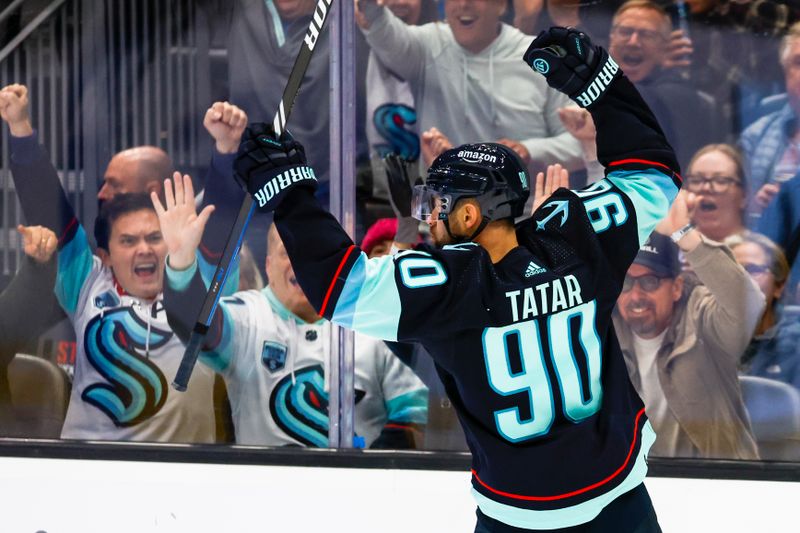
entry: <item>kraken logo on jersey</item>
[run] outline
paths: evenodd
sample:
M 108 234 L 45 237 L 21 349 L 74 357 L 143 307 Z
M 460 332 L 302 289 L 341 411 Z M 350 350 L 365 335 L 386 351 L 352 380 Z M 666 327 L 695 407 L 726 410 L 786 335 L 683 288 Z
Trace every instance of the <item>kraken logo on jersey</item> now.
M 262 363 L 270 372 L 274 372 L 283 369 L 285 365 L 287 354 L 287 347 L 284 345 L 276 342 L 268 341 L 264 341 L 262 349 L 261 359 Z
M 270 400 L 271 415 L 280 428 L 290 437 L 305 445 L 315 447 L 328 447 L 328 438 L 329 418 L 328 413 L 329 397 L 324 387 L 324 373 L 322 365 L 315 365 L 295 371 L 294 378 L 290 374 L 281 379 L 274 388 Z M 356 389 L 355 394 L 355 404 L 365 396 L 365 391 Z
M 114 310 L 94 317 L 87 326 L 84 341 L 85 350 L 90 364 L 110 383 L 98 383 L 88 386 L 82 394 L 82 399 L 100 409 L 119 427 L 129 427 L 150 418 L 162 408 L 167 397 L 167 382 L 160 369 L 147 358 L 144 352 L 147 348 L 151 351 L 161 348 L 174 333 L 150 326 L 148 334 L 148 325 L 129 307 Z
M 418 135 L 405 126 L 415 124 L 417 119 L 416 111 L 412 108 L 402 104 L 388 103 L 378 107 L 375 111 L 373 117 L 373 123 L 379 135 L 388 142 L 384 144 L 376 144 L 375 149 L 381 157 L 391 153 L 397 153 L 401 158 L 411 161 L 418 160 L 420 151 L 420 143 Z

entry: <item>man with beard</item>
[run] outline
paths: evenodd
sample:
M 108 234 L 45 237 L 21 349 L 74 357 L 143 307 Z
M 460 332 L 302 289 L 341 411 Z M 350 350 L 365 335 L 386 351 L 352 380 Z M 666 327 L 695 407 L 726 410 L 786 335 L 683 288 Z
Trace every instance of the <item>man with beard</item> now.
M 627 272 L 614 314 L 614 324 L 632 382 L 645 404 L 647 414 L 658 436 L 650 452 L 658 456 L 745 459 L 758 459 L 737 376 L 738 358 L 748 343 L 765 304 L 763 296 L 744 270 L 738 265 L 727 247 L 707 240 L 689 224 L 672 233 L 701 284 L 686 275 L 681 275 L 677 248 L 670 238 L 657 231 L 672 231 L 680 217 L 675 212 L 687 212 L 681 193 L 675 202 L 671 215 L 644 244 Z

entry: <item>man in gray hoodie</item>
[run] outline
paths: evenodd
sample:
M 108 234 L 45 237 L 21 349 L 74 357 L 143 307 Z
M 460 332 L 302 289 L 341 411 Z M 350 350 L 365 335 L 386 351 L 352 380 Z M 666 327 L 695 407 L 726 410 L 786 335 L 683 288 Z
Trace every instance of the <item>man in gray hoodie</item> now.
M 435 127 L 455 145 L 492 140 L 511 147 L 533 171 L 544 170 L 548 163 L 559 162 L 571 170 L 582 166 L 579 143 L 564 130 L 557 116 L 557 109 L 571 103 L 565 96 L 549 88 L 543 78 L 530 75 L 528 68 L 520 59 L 532 39 L 513 27 L 500 22 L 506 3 L 502 0 L 444 0 L 446 22 L 438 22 L 417 26 L 408 26 L 375 0 L 359 0 L 357 19 L 369 45 L 382 63 L 411 85 L 417 108 L 418 132 Z

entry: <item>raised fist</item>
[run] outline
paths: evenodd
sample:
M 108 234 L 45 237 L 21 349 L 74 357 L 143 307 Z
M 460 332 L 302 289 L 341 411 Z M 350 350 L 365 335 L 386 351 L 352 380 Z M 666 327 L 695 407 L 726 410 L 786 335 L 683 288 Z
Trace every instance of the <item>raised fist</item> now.
M 236 153 L 241 140 L 242 134 L 247 124 L 248 117 L 242 109 L 234 105 L 227 102 L 216 102 L 210 106 L 205 115 L 203 122 L 204 126 L 214 140 L 217 151 L 223 154 L 231 154 Z
M 18 84 L 12 84 L 0 89 L 0 117 L 8 124 L 12 135 L 19 137 L 31 135 L 33 132 L 29 114 L 29 107 L 28 90 L 26 86 Z
M 234 175 L 239 183 L 254 199 L 262 211 L 274 211 L 289 190 L 298 187 L 306 187 L 316 190 L 317 180 L 312 168 L 308 166 L 303 146 L 285 131 L 279 138 L 275 133 L 271 124 L 253 123 L 245 130 L 234 166 Z
M 524 55 L 524 61 L 533 69 L 544 76 L 550 86 L 566 94 L 582 107 L 589 107 L 599 99 L 620 71 L 618 66 L 603 48 L 593 45 L 587 35 L 573 28 L 554 27 L 541 32 L 531 44 Z

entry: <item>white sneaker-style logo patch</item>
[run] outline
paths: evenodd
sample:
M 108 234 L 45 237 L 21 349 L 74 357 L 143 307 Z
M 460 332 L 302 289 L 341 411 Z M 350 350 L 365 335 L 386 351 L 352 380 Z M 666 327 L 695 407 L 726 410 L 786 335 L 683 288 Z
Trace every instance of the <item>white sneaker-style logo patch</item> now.
M 546 272 L 546 269 L 538 265 L 533 261 L 531 261 L 528 266 L 525 273 L 525 277 L 529 277 Z

